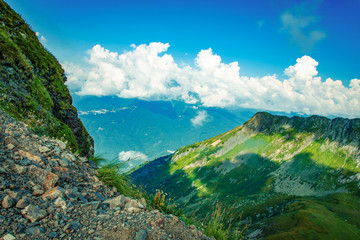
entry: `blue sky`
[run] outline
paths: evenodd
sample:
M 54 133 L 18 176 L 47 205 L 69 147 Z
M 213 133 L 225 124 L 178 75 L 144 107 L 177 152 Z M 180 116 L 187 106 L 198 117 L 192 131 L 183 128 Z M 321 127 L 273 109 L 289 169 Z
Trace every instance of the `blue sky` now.
M 304 58 L 299 65 L 308 63 L 318 71 L 318 75 L 312 73 L 311 80 L 320 75 L 322 83 L 328 78 L 341 81 L 345 88 L 349 87 L 350 80 L 360 78 L 360 49 L 359 45 L 360 33 L 360 22 L 358 18 L 360 7 L 360 0 L 334 1 L 282 1 L 278 0 L 260 1 L 230 1 L 226 0 L 218 1 L 146 1 L 134 0 L 130 1 L 92 0 L 85 1 L 6 0 L 9 5 L 19 13 L 46 42 L 45 46 L 63 63 L 70 63 L 82 67 L 89 63 L 83 58 L 91 58 L 91 54 L 100 53 L 102 48 L 93 49 L 97 44 L 105 50 L 121 55 L 125 51 L 135 51 L 131 44 L 138 46 L 144 44 L 148 46 L 151 42 L 169 43 L 169 47 L 156 46 L 159 57 L 168 53 L 179 66 L 200 67 L 196 60 L 202 50 L 212 49 L 211 53 L 207 52 L 202 56 L 210 58 L 215 55 L 221 57 L 221 63 L 227 64 L 237 62 L 242 76 L 259 78 L 276 74 L 280 81 L 288 78 L 296 84 L 299 74 L 285 74 L 284 70 L 290 66 L 295 66 L 297 59 L 306 55 L 317 61 L 318 65 Z M 318 113 L 330 115 L 317 110 L 323 106 L 299 106 L 293 109 L 289 107 L 275 109 L 263 103 L 254 106 L 268 110 L 307 111 L 306 109 L 316 109 L 308 113 Z M 335 104 L 342 101 L 356 106 L 352 109 L 360 111 L 358 94 L 350 99 L 329 99 Z M 205 105 L 224 106 L 231 103 L 206 101 L 200 90 L 195 94 Z M 69 71 L 70 79 L 80 79 L 75 73 L 65 67 Z M 131 96 L 147 99 L 145 95 L 138 96 L 118 93 L 119 96 Z M 92 70 L 99 66 L 99 61 L 90 63 Z M 349 116 L 339 110 L 330 114 Z M 335 89 L 327 91 L 324 95 L 336 94 Z M 235 99 L 231 104 L 237 104 L 244 100 Z M 83 89 L 82 94 L 91 92 Z M 327 109 L 334 108 L 328 104 Z M 350 94 L 343 91 L 344 96 Z M 348 107 L 343 104 L 339 108 Z M 295 101 L 301 101 L 301 96 Z M 245 108 L 250 104 L 243 104 Z M 181 81 L 176 79 L 176 84 Z M 157 92 L 153 96 L 161 94 Z M 307 78 L 299 77 L 303 80 Z

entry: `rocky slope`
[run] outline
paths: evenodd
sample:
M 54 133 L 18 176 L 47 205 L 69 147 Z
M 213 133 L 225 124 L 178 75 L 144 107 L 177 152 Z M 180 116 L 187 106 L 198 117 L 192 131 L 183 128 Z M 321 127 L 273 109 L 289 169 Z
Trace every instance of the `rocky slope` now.
M 54 56 L 45 49 L 39 41 L 36 35 L 18 14 L 13 11 L 3 0 L 0 0 L 0 108 L 7 112 L 18 119 L 27 123 L 31 128 L 39 133 L 44 133 L 67 142 L 68 148 L 74 152 L 78 151 L 85 156 L 92 156 L 94 151 L 93 148 L 94 143 L 81 122 L 78 117 L 77 111 L 72 105 L 72 99 L 67 88 L 64 84 L 66 81 L 66 77 L 62 68 Z
M 120 194 L 114 189 L 105 186 L 97 177 L 96 164 L 86 158 L 70 152 L 62 141 L 45 137 L 41 137 L 30 131 L 25 124 L 16 121 L 0 110 L 0 238 L 5 239 L 136 239 L 209 239 L 193 226 L 187 226 L 175 216 L 163 214 L 148 207 L 144 199 L 135 200 Z
M 313 224 L 326 232 L 337 228 L 332 225 L 320 225 L 332 216 L 332 210 L 327 209 L 324 204 L 336 201 L 346 210 L 350 204 L 359 218 L 360 202 L 358 198 L 360 183 L 360 119 L 347 119 L 337 118 L 331 120 L 323 117 L 315 116 L 306 118 L 300 117 L 286 117 L 276 116 L 266 113 L 257 113 L 246 123 L 230 131 L 210 139 L 180 149 L 173 155 L 156 160 L 144 166 L 131 174 L 137 184 L 143 184 L 146 190 L 151 191 L 161 188 L 190 213 L 196 211 L 200 216 L 206 214 L 208 208 L 216 201 L 220 201 L 228 205 L 234 204 L 239 211 L 243 211 L 245 219 L 240 225 L 250 221 L 259 223 L 253 225 L 261 229 L 252 229 L 259 234 L 273 234 L 277 237 L 279 232 L 290 232 L 298 225 L 289 226 L 278 219 L 285 219 L 284 214 L 294 214 L 298 224 L 302 223 L 302 219 L 313 217 L 314 209 L 325 208 L 317 218 L 322 222 Z M 354 225 L 360 227 L 360 222 L 354 221 L 351 226 L 348 222 L 346 217 L 333 222 L 346 223 L 344 228 L 355 234 L 349 237 L 355 239 L 360 236 L 360 231 L 352 229 Z M 273 226 L 278 232 L 266 230 L 269 222 L 264 220 L 276 218 L 286 227 Z M 302 226 L 305 235 L 298 233 L 297 237 L 305 237 L 308 230 L 308 236 L 319 238 L 321 234 L 315 230 L 309 230 L 309 226 Z M 295 236 L 288 234 L 288 239 Z M 291 222 L 288 218 L 285 222 Z

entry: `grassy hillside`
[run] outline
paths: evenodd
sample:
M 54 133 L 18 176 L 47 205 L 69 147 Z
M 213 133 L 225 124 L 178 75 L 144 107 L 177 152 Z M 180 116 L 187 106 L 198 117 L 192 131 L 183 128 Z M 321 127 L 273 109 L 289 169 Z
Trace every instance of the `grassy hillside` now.
M 333 214 L 324 203 L 335 198 L 330 196 L 343 196 L 337 203 L 345 209 L 350 204 L 354 204 L 356 209 L 360 206 L 358 201 L 360 170 L 359 133 L 360 119 L 331 119 L 315 116 L 307 118 L 295 117 L 291 118 L 275 116 L 265 113 L 258 113 L 245 124 L 218 136 L 180 149 L 173 155 L 154 161 L 132 173 L 135 180 L 138 184 L 143 184 L 148 191 L 153 191 L 160 188 L 166 192 L 179 204 L 183 206 L 188 214 L 195 212 L 200 216 L 205 216 L 210 206 L 219 201 L 228 205 L 235 204 L 237 211 L 242 211 L 246 220 L 241 223 L 257 222 L 261 233 L 267 236 L 273 235 L 279 238 L 278 231 L 270 233 L 265 220 L 270 218 L 278 228 L 285 221 L 284 231 L 300 239 L 296 227 L 307 229 L 302 223 L 301 218 L 312 218 L 317 216 L 320 220 L 312 224 L 327 231 L 313 234 L 321 234 L 334 229 L 330 223 L 337 224 L 338 220 L 350 231 L 353 225 L 349 224 L 343 219 L 335 218 L 328 223 L 323 222 Z M 288 217 L 296 219 L 291 224 Z M 353 236 L 358 236 L 359 232 L 355 231 Z M 255 231 L 257 228 L 249 227 Z
M 34 130 L 40 134 L 46 134 L 64 140 L 68 141 L 68 147 L 74 152 L 78 151 L 82 154 L 88 156 L 93 155 L 93 141 L 78 118 L 77 111 L 72 105 L 72 100 L 69 91 L 65 85 L 66 77 L 62 68 L 54 56 L 45 49 L 39 41 L 36 35 L 19 15 L 15 12 L 2 0 L 0 0 L 0 107 L 5 111 L 17 119 L 25 122 Z

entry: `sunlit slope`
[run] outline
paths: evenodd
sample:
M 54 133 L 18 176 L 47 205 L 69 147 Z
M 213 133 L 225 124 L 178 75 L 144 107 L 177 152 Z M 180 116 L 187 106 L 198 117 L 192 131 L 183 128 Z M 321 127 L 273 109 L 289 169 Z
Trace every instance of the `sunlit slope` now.
M 143 176 L 153 181 L 143 181 L 141 173 L 144 169 L 133 174 L 136 180 L 143 183 L 150 188 L 159 188 L 159 183 L 164 182 L 163 187 L 182 204 L 190 204 L 200 197 L 213 197 L 215 193 L 222 199 L 231 199 L 254 194 L 267 193 L 277 193 L 301 196 L 312 195 L 323 195 L 334 192 L 343 192 L 352 191 L 354 186 L 353 181 L 358 177 L 360 158 L 359 151 L 360 119 L 331 119 L 315 116 L 308 118 L 295 117 L 291 118 L 275 116 L 265 113 L 258 113 L 243 125 L 213 138 L 179 149 L 166 164 L 157 165 L 152 177 L 151 172 Z M 167 179 L 165 183 L 163 177 Z

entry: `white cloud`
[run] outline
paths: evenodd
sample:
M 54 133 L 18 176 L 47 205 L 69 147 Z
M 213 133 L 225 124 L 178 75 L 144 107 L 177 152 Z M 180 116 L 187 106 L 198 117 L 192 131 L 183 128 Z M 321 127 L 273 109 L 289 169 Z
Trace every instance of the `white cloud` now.
M 95 110 L 83 111 L 79 111 L 79 115 L 87 115 L 91 114 L 94 115 L 105 114 L 110 111 L 106 109 L 101 109 L 99 110 Z
M 191 119 L 191 122 L 194 127 L 198 127 L 203 125 L 207 120 L 208 122 L 209 117 L 208 113 L 204 110 L 199 110 L 201 111 L 198 111 L 196 116 Z
M 43 45 L 46 45 L 47 41 L 48 41 L 43 35 L 38 32 L 35 33 L 39 40 Z
M 287 68 L 284 72 L 288 77 L 280 80 L 275 74 L 262 77 L 249 77 L 240 75 L 240 68 L 237 62 L 227 64 L 222 62 L 221 57 L 213 53 L 212 49 L 201 50 L 194 61 L 195 67 L 187 65 L 180 67 L 169 54 L 165 54 L 170 44 L 156 43 L 145 45 L 133 46 L 133 50 L 121 54 L 107 50 L 98 45 L 89 50 L 88 67 L 81 67 L 71 63 L 63 64 L 68 77 L 67 84 L 71 90 L 81 95 L 94 95 L 98 96 L 115 95 L 124 98 L 138 98 L 146 100 L 181 100 L 187 103 L 198 104 L 209 107 L 242 107 L 263 110 L 294 112 L 310 114 L 330 115 L 348 117 L 360 117 L 360 102 L 359 79 L 353 79 L 348 87 L 344 86 L 340 80 L 335 81 L 329 78 L 324 81 L 317 74 L 318 62 L 308 56 L 304 56 L 296 60 L 296 64 Z
M 300 46 L 305 53 L 311 50 L 315 44 L 326 37 L 326 33 L 319 30 L 313 29 L 314 25 L 318 22 L 318 18 L 309 13 L 310 9 L 315 7 L 309 7 L 309 5 L 314 3 L 308 2 L 303 2 L 303 4 L 296 6 L 291 10 L 286 12 L 281 15 L 282 29 L 287 32 L 290 36 L 292 41 Z
M 124 162 L 130 160 L 143 160 L 143 161 L 147 160 L 147 156 L 144 154 L 140 152 L 134 151 L 121 151 L 118 155 L 118 160 L 119 158 L 120 162 Z

